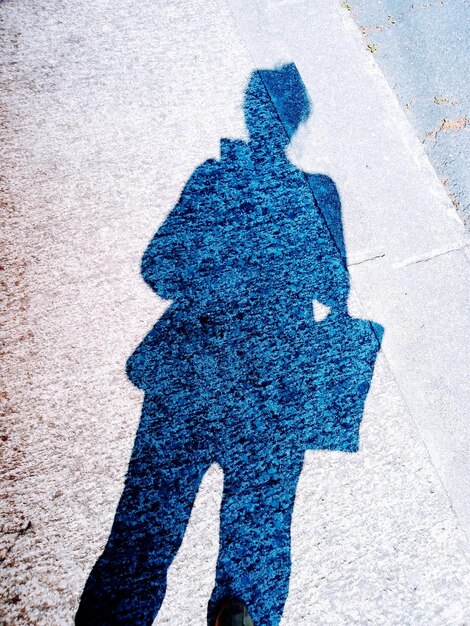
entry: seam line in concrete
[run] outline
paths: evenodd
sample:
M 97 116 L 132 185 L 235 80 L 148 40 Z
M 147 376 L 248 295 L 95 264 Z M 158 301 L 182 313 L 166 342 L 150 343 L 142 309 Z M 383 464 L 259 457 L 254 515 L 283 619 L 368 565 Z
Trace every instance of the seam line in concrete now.
M 369 258 L 363 259 L 359 261 L 348 263 L 348 267 L 350 267 L 360 265 L 367 262 L 381 258 L 383 258 L 386 256 L 385 253 L 382 253 Z
M 435 258 L 446 255 L 453 252 L 457 252 L 465 249 L 470 247 L 470 244 L 465 244 L 454 247 L 447 248 L 444 250 L 440 250 L 436 251 L 417 257 L 412 258 L 393 264 L 393 269 L 401 269 L 410 266 L 429 261 Z

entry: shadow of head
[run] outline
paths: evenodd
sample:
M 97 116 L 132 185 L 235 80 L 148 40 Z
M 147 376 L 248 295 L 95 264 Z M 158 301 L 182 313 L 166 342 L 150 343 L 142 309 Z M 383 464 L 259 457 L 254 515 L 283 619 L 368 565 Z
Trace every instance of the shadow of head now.
M 244 108 L 246 124 L 251 140 L 266 140 L 267 135 L 272 137 L 277 130 L 277 139 L 282 141 L 287 145 L 300 125 L 307 120 L 311 112 L 311 103 L 302 79 L 295 64 L 290 63 L 271 70 L 255 70 L 252 74 L 246 90 Z M 275 112 L 276 120 L 270 120 L 268 115 L 262 112 Z M 279 133 L 279 120 L 282 124 L 286 133 Z M 265 108 L 259 105 L 267 98 Z

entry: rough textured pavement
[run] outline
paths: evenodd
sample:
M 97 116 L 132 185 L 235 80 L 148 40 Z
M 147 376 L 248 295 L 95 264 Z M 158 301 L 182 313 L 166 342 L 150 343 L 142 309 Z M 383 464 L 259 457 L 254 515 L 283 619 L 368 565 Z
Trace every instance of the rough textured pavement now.
M 359 0 L 342 4 L 350 10 L 365 36 L 369 48 L 376 56 L 398 98 L 458 211 L 468 226 L 470 215 L 470 171 L 469 164 L 470 142 L 470 92 L 468 81 L 470 70 L 470 59 L 468 53 L 468 43 L 470 35 L 470 2 L 466 0 L 455 2 L 447 0 L 429 0 L 418 2 L 410 0 Z
M 329 174 L 339 187 L 353 290 L 350 313 L 379 321 L 387 329 L 363 419 L 360 453 L 307 452 L 294 508 L 291 585 L 282 624 L 462 625 L 470 619 L 469 519 L 468 422 L 468 240 L 453 207 L 390 89 L 347 11 L 330 2 L 196 2 L 47 2 L 8 0 L 1 5 L 3 28 L 3 205 L 6 229 L 4 354 L 4 488 L 2 624 L 70 625 L 85 581 L 109 534 L 139 418 L 142 396 L 125 377 L 125 361 L 167 305 L 146 287 L 139 274 L 141 256 L 154 233 L 176 202 L 191 172 L 206 159 L 219 156 L 219 138 L 246 138 L 241 105 L 251 69 L 295 60 L 315 106 L 311 120 L 296 136 L 288 154 L 304 170 Z M 214 579 L 222 471 L 213 465 L 201 485 L 184 542 L 170 570 L 167 594 L 156 624 L 179 623 L 202 626 Z

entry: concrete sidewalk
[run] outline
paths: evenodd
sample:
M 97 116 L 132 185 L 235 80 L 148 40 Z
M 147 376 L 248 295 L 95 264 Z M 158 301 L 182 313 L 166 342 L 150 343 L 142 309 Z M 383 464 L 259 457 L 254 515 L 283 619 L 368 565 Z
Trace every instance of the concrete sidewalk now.
M 83 585 L 109 534 L 140 414 L 141 396 L 124 375 L 125 360 L 168 305 L 145 286 L 139 274 L 142 252 L 175 203 L 192 170 L 209 157 L 218 158 L 220 138 L 246 138 L 241 104 L 247 79 L 254 68 L 295 61 L 313 101 L 313 114 L 289 147 L 290 159 L 303 170 L 329 174 L 340 190 L 350 272 L 353 282 L 350 313 L 381 322 L 386 331 L 361 429 L 361 451 L 355 455 L 308 451 L 294 509 L 291 588 L 282 623 L 286 625 L 463 625 L 470 617 L 470 487 L 468 406 L 470 341 L 468 236 L 420 144 L 349 13 L 335 2 L 221 0 L 174 2 L 6 0 L 0 7 L 4 30 L 2 79 L 3 199 L 6 240 L 5 387 L 5 514 L 3 547 L 2 624 L 71 625 Z M 156 623 L 202 626 L 214 578 L 222 472 L 214 465 L 203 481 L 182 547 L 170 569 L 167 596 Z
M 350 11 L 365 37 L 370 50 L 374 52 L 379 63 L 413 126 L 454 205 L 468 227 L 470 214 L 470 178 L 469 163 L 470 141 L 470 91 L 468 87 L 468 76 L 470 72 L 470 59 L 467 51 L 470 34 L 470 5 L 469 1 L 457 2 L 445 2 L 441 0 L 414 2 L 407 0 L 358 0 L 343 3 Z

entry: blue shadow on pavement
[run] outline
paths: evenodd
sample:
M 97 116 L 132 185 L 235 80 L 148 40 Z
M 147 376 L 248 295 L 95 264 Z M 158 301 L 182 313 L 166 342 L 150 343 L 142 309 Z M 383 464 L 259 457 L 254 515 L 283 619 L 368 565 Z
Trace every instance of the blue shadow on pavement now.
M 225 473 L 220 525 L 220 545 L 215 585 L 207 617 L 212 624 L 215 605 L 226 596 L 240 597 L 247 605 L 255 626 L 279 625 L 288 590 L 290 571 L 290 527 L 296 489 L 306 448 L 356 452 L 360 421 L 383 331 L 379 325 L 347 315 L 349 281 L 342 230 L 340 201 L 333 181 L 324 175 L 307 175 L 289 162 L 284 151 L 299 125 L 309 117 L 310 102 L 295 64 L 275 69 L 254 71 L 247 88 L 244 108 L 250 141 L 221 140 L 221 160 L 208 160 L 195 170 L 175 207 L 148 246 L 142 261 L 142 277 L 157 294 L 174 302 L 130 357 L 126 368 L 131 381 L 145 392 L 142 413 L 124 489 L 106 548 L 93 569 L 86 584 L 76 618 L 76 625 L 151 625 L 158 611 L 166 590 L 166 573 L 180 545 L 202 477 L 212 463 L 217 462 Z M 331 308 L 324 321 L 315 321 L 312 304 L 314 299 Z

